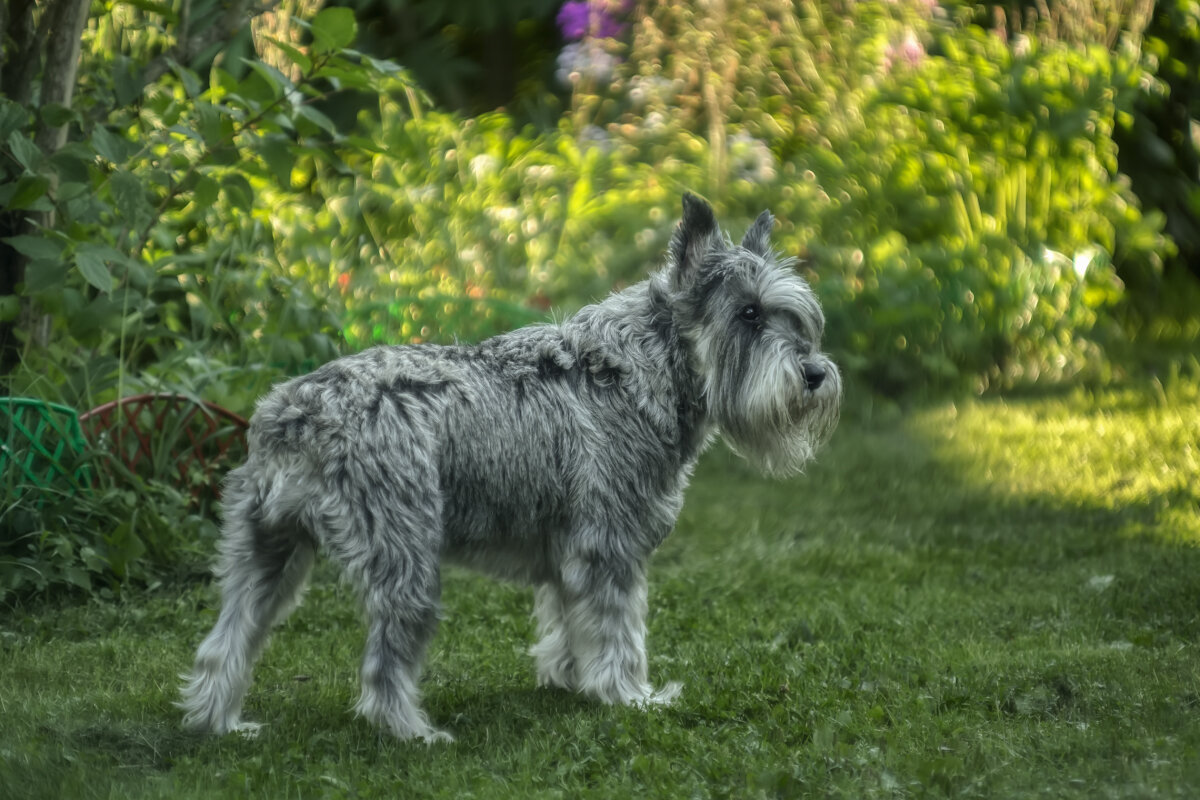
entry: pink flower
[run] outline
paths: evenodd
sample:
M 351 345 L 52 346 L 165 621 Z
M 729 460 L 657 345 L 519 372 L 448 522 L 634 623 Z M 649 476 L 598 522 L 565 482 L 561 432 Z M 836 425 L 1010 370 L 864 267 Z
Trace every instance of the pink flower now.
M 884 67 L 888 72 L 898 60 L 910 67 L 915 66 L 925 58 L 927 52 L 912 30 L 908 30 L 902 42 L 898 43 L 890 43 L 885 50 Z

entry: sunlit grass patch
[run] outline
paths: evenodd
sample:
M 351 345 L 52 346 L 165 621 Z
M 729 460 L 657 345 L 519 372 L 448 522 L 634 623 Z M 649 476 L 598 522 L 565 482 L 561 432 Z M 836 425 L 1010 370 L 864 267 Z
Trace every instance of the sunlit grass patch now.
M 938 459 L 955 467 L 964 482 L 995 498 L 1118 513 L 1125 521 L 1125 532 L 1200 544 L 1200 432 L 1200 393 L 1194 383 L 1176 383 L 1166 390 L 1160 384 L 1095 393 L 1076 390 L 1055 401 L 1027 399 L 949 405 L 925 414 L 913 423 L 914 430 L 930 439 Z

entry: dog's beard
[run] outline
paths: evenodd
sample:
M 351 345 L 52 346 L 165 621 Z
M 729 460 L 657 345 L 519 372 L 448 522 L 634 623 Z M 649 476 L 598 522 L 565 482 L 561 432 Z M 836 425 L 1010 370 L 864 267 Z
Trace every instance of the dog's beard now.
M 813 360 L 824 368 L 825 378 L 816 390 L 807 389 L 800 360 L 769 354 L 751 358 L 739 380 L 724 373 L 710 375 L 706 391 L 710 411 L 732 449 L 761 471 L 772 476 L 789 476 L 801 472 L 831 436 L 839 419 L 842 390 L 840 374 L 832 362 L 822 357 Z

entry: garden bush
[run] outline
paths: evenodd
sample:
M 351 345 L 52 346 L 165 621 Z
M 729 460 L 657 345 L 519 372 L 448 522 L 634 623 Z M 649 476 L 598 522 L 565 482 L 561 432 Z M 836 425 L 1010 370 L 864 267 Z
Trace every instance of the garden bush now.
M 700 8 L 689 3 L 563 4 L 558 76 L 570 105 L 555 125 L 534 126 L 501 109 L 469 117 L 431 107 L 420 86 L 393 63 L 352 50 L 357 28 L 348 8 L 330 9 L 270 40 L 245 34 L 156 73 L 150 67 L 181 33 L 178 15 L 122 1 L 88 27 L 76 101 L 67 109 L 0 98 L 0 183 L 6 246 L 25 263 L 22 282 L 0 299 L 0 319 L 19 335 L 20 361 L 5 378 L 9 391 L 83 408 L 136 391 L 185 391 L 247 414 L 270 383 L 371 343 L 473 340 L 570 310 L 640 278 L 660 263 L 684 189 L 708 195 L 735 234 L 765 207 L 780 220 L 775 240 L 809 278 L 826 307 L 828 342 L 854 390 L 889 394 L 980 389 L 1108 372 L 1101 344 L 1124 292 L 1119 273 L 1155 277 L 1170 246 L 1159 214 L 1143 212 L 1118 168 L 1113 131 L 1143 93 L 1147 75 L 1136 53 L 1021 37 L 1009 42 L 971 23 L 971 9 L 913 0 L 852 3 L 727 0 Z M 214 531 L 207 515 L 166 477 L 104 484 L 96 496 L 32 506 L 10 487 L 0 548 L 0 594 L 68 583 L 118 587 L 132 576 L 146 581 L 181 552 L 178 519 L 196 519 L 185 539 L 199 551 Z M 37 132 L 51 123 L 69 125 L 66 146 L 49 152 L 37 144 Z

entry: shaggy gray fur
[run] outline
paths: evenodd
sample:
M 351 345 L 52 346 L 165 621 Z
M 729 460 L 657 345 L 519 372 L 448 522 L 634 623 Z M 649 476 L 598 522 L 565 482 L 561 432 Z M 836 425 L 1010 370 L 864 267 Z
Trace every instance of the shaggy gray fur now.
M 539 642 L 533 648 L 539 683 L 585 693 L 607 703 L 668 703 L 679 690 L 675 683 L 657 691 L 648 683 L 645 635 L 647 559 L 673 528 L 695 460 L 718 432 L 743 456 L 770 474 L 795 474 L 832 433 L 840 410 L 841 380 L 835 365 L 819 351 L 825 319 L 809 286 L 768 247 L 773 218 L 764 211 L 737 247 L 722 236 L 708 203 L 686 194 L 665 269 L 558 324 L 534 325 L 470 346 L 379 347 L 339 360 L 277 387 L 260 403 L 250 428 L 250 459 L 227 478 L 220 566 L 223 600 L 218 622 L 202 644 L 182 694 L 186 725 L 206 731 L 254 730 L 239 717 L 253 666 L 271 630 L 297 603 L 318 549 L 341 565 L 361 592 L 369 626 L 357 712 L 401 738 L 446 739 L 419 706 L 418 679 L 426 647 L 437 625 L 442 558 L 535 586 Z

